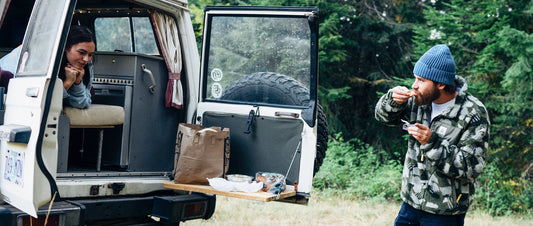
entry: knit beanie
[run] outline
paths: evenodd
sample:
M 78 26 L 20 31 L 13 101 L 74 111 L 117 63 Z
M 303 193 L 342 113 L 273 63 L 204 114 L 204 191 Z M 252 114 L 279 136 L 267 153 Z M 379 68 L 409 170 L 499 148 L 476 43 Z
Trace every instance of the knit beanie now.
M 419 59 L 415 65 L 413 72 L 414 74 L 427 79 L 440 83 L 448 85 L 453 85 L 455 80 L 456 70 L 455 62 L 451 53 L 448 47 L 444 44 L 440 44 L 435 46 L 430 49 Z

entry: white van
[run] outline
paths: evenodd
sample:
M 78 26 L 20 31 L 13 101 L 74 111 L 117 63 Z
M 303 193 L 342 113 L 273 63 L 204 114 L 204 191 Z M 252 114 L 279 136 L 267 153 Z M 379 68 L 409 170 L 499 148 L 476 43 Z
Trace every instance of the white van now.
M 163 187 L 164 183 L 172 183 L 177 129 L 180 122 L 230 128 L 231 157 L 228 174 L 254 175 L 258 172 L 274 172 L 286 175 L 287 189 L 296 190 L 293 195 L 281 201 L 307 203 L 312 186 L 312 180 L 326 153 L 328 132 L 323 110 L 317 103 L 318 69 L 318 8 L 311 7 L 206 7 L 203 42 L 200 59 L 187 2 L 182 0 L 0 0 L 0 58 L 21 44 L 16 69 L 1 103 L 3 123 L 0 127 L 0 187 L 3 203 L 0 207 L 0 225 L 42 225 L 48 214 L 48 225 L 151 224 L 177 224 L 181 221 L 210 218 L 215 211 L 215 195 Z M 86 25 L 95 35 L 96 51 L 92 59 L 94 72 L 92 104 L 88 109 L 74 109 L 63 104 L 63 86 L 58 76 L 70 25 Z

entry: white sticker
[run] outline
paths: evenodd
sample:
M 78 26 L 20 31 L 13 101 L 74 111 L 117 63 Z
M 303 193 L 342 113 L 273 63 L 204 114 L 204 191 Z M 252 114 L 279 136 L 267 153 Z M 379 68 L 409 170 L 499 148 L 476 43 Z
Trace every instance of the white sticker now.
M 222 80 L 223 76 L 223 71 L 222 73 L 221 69 L 216 68 L 211 71 L 211 78 L 212 80 L 217 82 Z
M 7 150 L 7 154 L 3 157 L 5 157 L 5 167 L 3 175 L 4 179 L 5 180 L 13 183 L 22 187 L 23 185 L 23 171 L 24 157 L 24 153 L 21 153 L 10 150 Z
M 446 134 L 447 128 L 443 126 L 440 126 L 437 131 L 437 134 L 444 136 Z
M 211 93 L 213 97 L 218 99 L 219 98 L 222 96 L 222 87 L 220 83 L 213 83 L 211 87 Z

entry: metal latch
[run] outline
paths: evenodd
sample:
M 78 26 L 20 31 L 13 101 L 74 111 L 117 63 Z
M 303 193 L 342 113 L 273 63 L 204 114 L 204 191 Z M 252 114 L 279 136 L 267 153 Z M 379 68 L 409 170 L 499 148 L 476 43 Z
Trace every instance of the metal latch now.
M 124 189 L 125 185 L 124 183 L 113 183 L 107 186 L 110 188 L 112 188 L 113 192 L 113 195 L 117 195 Z
M 252 108 L 252 110 L 250 110 L 247 121 L 246 130 L 242 132 L 249 135 L 251 132 L 251 128 L 253 124 L 254 120 L 255 117 L 259 117 L 259 108 L 257 105 L 255 112 Z

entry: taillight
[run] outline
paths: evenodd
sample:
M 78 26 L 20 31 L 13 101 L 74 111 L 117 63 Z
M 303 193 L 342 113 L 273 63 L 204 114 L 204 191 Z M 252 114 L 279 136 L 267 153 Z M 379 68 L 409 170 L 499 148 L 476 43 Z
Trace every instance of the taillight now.
M 154 199 L 151 216 L 159 218 L 162 222 L 175 224 L 183 221 L 195 219 L 209 219 L 213 214 L 215 206 L 215 197 L 210 195 L 200 194 L 193 194 L 189 195 L 161 196 L 154 197 Z
M 206 202 L 198 202 L 194 203 L 189 203 L 184 205 L 183 212 L 183 220 L 189 219 L 193 219 L 201 217 L 205 214 Z
M 26 215 L 21 217 L 22 219 L 22 225 L 25 226 L 59 226 L 60 224 L 60 215 L 51 215 L 53 214 L 49 215 L 47 220 L 46 220 L 46 216 L 38 216 L 38 218 L 34 218 L 30 216 Z M 46 225 L 45 222 L 45 220 L 46 221 Z

